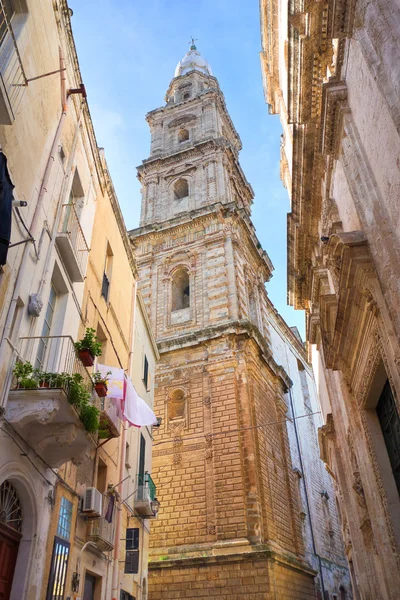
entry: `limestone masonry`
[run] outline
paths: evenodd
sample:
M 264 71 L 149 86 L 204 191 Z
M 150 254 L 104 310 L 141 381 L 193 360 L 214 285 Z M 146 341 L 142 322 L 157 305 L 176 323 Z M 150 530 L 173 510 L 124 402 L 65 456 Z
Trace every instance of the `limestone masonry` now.
M 161 504 L 160 516 L 152 529 L 149 571 L 149 600 L 187 598 L 243 599 L 274 598 L 305 600 L 332 593 L 351 599 L 349 578 L 345 562 L 332 483 L 319 458 L 316 431 L 321 422 L 312 372 L 299 336 L 287 326 L 269 301 L 264 285 L 271 277 L 273 265 L 258 241 L 250 216 L 253 194 L 238 161 L 241 142 L 229 116 L 222 92 L 209 66 L 193 45 L 178 67 L 166 95 L 166 105 L 147 114 L 151 132 L 151 153 L 138 170 L 142 187 L 142 211 L 140 228 L 130 232 L 137 260 L 141 290 L 161 356 L 156 373 L 155 410 L 163 422 L 154 439 L 153 474 Z

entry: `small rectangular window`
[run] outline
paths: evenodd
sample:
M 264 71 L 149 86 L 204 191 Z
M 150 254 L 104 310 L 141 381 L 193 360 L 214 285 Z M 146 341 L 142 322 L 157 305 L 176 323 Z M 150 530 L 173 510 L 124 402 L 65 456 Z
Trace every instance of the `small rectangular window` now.
M 137 550 L 139 549 L 139 528 L 130 528 L 126 529 L 126 551 Z
M 110 282 L 106 274 L 107 273 L 103 273 L 102 287 L 101 294 L 104 298 L 107 303 L 108 301 Z
M 149 366 L 147 358 L 145 354 L 144 359 L 143 377 L 143 381 L 145 385 L 147 391 L 148 391 L 149 373 Z
M 107 243 L 107 247 L 105 263 L 103 275 L 101 296 L 102 295 L 107 303 L 109 300 L 109 296 L 111 277 L 112 273 L 113 259 L 113 253 L 111 247 L 109 243 Z
M 137 550 L 135 551 L 130 551 L 126 552 L 124 572 L 130 574 L 137 574 L 138 572 L 139 560 L 139 551 Z

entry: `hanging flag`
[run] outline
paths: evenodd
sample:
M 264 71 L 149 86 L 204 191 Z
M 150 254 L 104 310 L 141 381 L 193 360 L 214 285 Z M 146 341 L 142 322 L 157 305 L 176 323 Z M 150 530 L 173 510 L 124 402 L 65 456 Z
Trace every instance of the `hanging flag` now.
M 125 419 L 130 425 L 138 427 L 156 425 L 157 423 L 157 419 L 153 411 L 147 404 L 137 393 L 129 377 L 125 377 L 126 386 L 125 401 L 123 409 L 123 414 Z
M 98 363 L 97 365 L 97 369 L 101 374 L 102 376 L 107 377 L 107 397 L 112 398 L 119 399 L 119 400 L 123 399 L 124 377 L 124 373 L 123 369 L 109 366 Z M 111 374 L 107 376 L 107 373 L 111 371 Z

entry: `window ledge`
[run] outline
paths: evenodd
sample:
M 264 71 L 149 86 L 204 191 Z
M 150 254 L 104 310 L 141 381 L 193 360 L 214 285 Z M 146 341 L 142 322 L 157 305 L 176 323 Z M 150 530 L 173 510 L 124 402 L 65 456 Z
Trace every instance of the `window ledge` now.
M 174 325 L 183 323 L 187 322 L 191 320 L 191 314 L 190 307 L 189 307 L 177 310 L 171 312 L 171 325 Z

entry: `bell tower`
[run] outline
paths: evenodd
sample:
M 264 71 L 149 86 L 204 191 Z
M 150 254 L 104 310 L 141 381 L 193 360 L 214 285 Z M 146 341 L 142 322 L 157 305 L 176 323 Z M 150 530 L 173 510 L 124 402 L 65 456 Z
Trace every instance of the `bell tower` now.
M 286 394 L 291 382 L 283 369 L 275 362 L 269 344 L 268 304 L 265 287 L 274 267 L 258 241 L 250 216 L 253 192 L 239 164 L 241 142 L 228 113 L 222 91 L 209 66 L 193 44 L 178 65 L 166 94 L 166 105 L 147 114 L 151 135 L 151 154 L 137 170 L 142 186 L 142 209 L 140 227 L 129 233 L 136 253 L 141 289 L 161 356 L 156 372 L 155 411 L 163 423 L 154 434 L 153 473 L 161 506 L 157 522 L 152 526 L 149 571 L 149 600 L 185 598 L 209 598 L 285 598 L 292 600 L 315 598 L 313 571 L 305 564 L 296 477 L 292 470 L 285 419 L 287 411 Z

